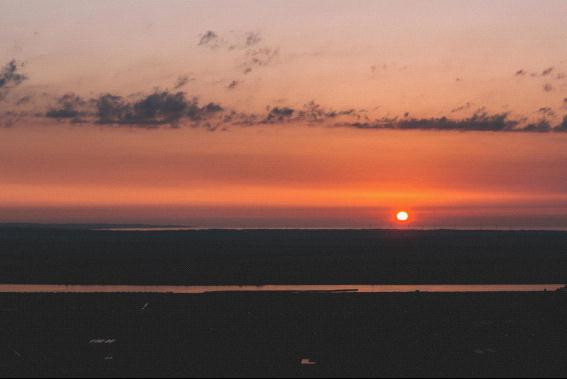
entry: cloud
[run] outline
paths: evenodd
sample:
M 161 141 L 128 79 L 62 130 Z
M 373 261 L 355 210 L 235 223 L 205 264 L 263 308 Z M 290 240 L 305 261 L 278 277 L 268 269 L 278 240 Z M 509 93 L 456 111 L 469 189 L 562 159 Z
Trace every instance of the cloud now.
M 560 125 L 553 126 L 547 118 L 557 116 L 550 107 L 542 107 L 536 112 L 544 118 L 533 122 L 526 119 L 512 119 L 508 113 L 490 114 L 481 108 L 470 116 L 453 118 L 443 117 L 419 118 L 411 117 L 409 111 L 402 117 L 384 117 L 372 120 L 365 109 L 352 109 L 336 110 L 327 108 L 313 101 L 309 102 L 298 108 L 283 106 L 268 107 L 266 113 L 246 113 L 228 109 L 216 102 L 210 102 L 201 106 L 197 97 L 189 98 L 185 92 L 157 91 L 149 95 L 134 100 L 111 94 L 106 94 L 94 99 L 86 100 L 74 94 L 67 94 L 59 98 L 54 106 L 45 113 L 46 118 L 103 125 L 124 126 L 139 128 L 156 128 L 164 126 L 177 128 L 188 124 L 193 127 L 201 127 L 212 131 L 231 127 L 285 124 L 311 124 L 326 127 L 337 127 L 364 130 L 392 130 L 407 131 L 411 130 L 434 131 L 543 133 L 560 132 L 567 132 L 567 116 Z M 471 106 L 468 102 L 462 110 Z
M 554 89 L 553 85 L 549 83 L 545 83 L 547 84 L 544 84 L 543 89 L 545 92 L 552 92 Z
M 156 92 L 136 101 L 127 101 L 122 97 L 110 94 L 102 95 L 95 101 L 96 109 L 94 115 L 96 123 L 110 125 L 126 125 L 136 127 L 156 127 L 166 125 L 177 128 L 183 120 L 198 122 L 208 120 L 212 116 L 224 111 L 222 106 L 213 102 L 201 107 L 196 96 L 188 100 L 184 92 L 174 92 L 163 91 Z
M 256 32 L 248 32 L 246 36 L 246 46 L 253 46 L 261 42 L 262 38 L 260 34 Z
M 518 120 L 510 118 L 508 113 L 491 114 L 482 109 L 467 117 L 453 118 L 443 117 L 421 118 L 410 117 L 409 111 L 402 117 L 384 117 L 371 120 L 366 109 L 350 109 L 336 110 L 324 107 L 313 100 L 296 109 L 286 106 L 268 107 L 266 113 L 245 113 L 226 108 L 216 102 L 210 102 L 200 106 L 198 97 L 188 97 L 186 92 L 162 90 L 153 92 L 148 95 L 124 97 L 109 93 L 93 98 L 85 98 L 73 93 L 68 93 L 57 98 L 46 111 L 23 112 L 7 111 L 2 114 L 2 125 L 11 126 L 22 117 L 39 117 L 98 125 L 126 126 L 139 128 L 178 127 L 186 125 L 205 128 L 211 130 L 225 129 L 232 126 L 258 126 L 270 124 L 316 124 L 326 127 L 339 127 L 363 130 L 404 130 L 482 132 L 512 132 L 535 133 L 567 132 L 567 115 L 560 125 L 553 126 L 548 119 L 557 116 L 555 111 L 549 107 L 542 107 L 536 112 L 542 116 L 541 120 L 530 122 L 527 118 Z M 18 72 L 20 66 L 13 60 L 0 71 L 0 89 L 12 88 L 22 83 L 28 77 Z M 18 101 L 18 105 L 31 103 L 31 96 L 25 96 Z M 464 106 L 454 109 L 451 113 L 459 112 L 472 107 L 467 102 Z M 187 84 L 184 76 L 177 81 L 179 85 Z M 233 80 L 227 88 L 234 88 L 239 82 Z M 562 104 L 567 107 L 567 97 Z
M 201 35 L 198 44 L 200 46 L 214 47 L 218 47 L 219 37 L 217 33 L 211 30 L 209 30 L 202 34 Z
M 240 64 L 243 68 L 243 73 L 248 74 L 253 71 L 254 68 L 259 68 L 268 66 L 274 62 L 279 56 L 279 49 L 277 48 L 262 47 L 260 48 L 247 50 L 244 56 L 243 62 Z
M 555 128 L 554 130 L 558 132 L 566 132 L 567 134 L 567 116 L 565 116 L 562 123 Z
M 279 49 L 274 49 L 266 47 L 256 49 L 248 50 L 246 54 L 247 58 L 247 64 L 250 66 L 266 66 L 270 64 L 279 54 Z
M 30 95 L 26 95 L 22 97 L 21 97 L 16 101 L 16 105 L 19 106 L 23 105 L 28 104 L 32 101 L 32 96 Z
M 259 44 L 262 40 L 262 36 L 258 32 L 236 33 L 228 33 L 220 34 L 212 30 L 208 30 L 200 35 L 198 45 L 202 47 L 206 47 L 214 49 L 219 48 L 223 48 L 230 51 L 247 49 Z
M 546 133 L 550 132 L 554 129 L 553 128 L 550 123 L 546 120 L 541 120 L 535 123 L 531 123 L 523 127 L 522 130 L 524 132 L 533 132 Z
M 555 115 L 555 113 L 552 108 L 548 107 L 543 107 L 536 111 L 546 117 L 554 117 Z
M 473 104 L 470 102 L 466 102 L 466 103 L 451 110 L 451 113 L 458 113 L 463 111 L 468 110 L 472 107 Z
M 561 80 L 565 79 L 566 75 L 561 72 L 557 72 L 556 67 L 549 67 L 539 71 L 533 71 L 530 73 L 523 69 L 517 70 L 515 74 L 516 77 L 521 77 L 529 75 L 532 78 L 536 79 L 545 78 L 550 79 Z
M 174 86 L 175 91 L 184 87 L 188 84 L 191 79 L 187 76 L 182 76 L 178 78 L 175 85 Z
M 125 100 L 121 97 L 109 94 L 101 96 L 96 103 L 98 120 L 96 121 L 101 124 L 151 125 L 175 125 L 180 119 L 191 114 L 195 114 L 195 108 L 198 107 L 196 99 L 188 101 L 183 92 L 172 93 L 165 91 L 160 92 L 156 92 L 132 103 Z
M 547 76 L 551 74 L 554 70 L 553 66 L 548 68 L 542 71 L 541 76 Z
M 330 120 L 334 120 L 340 117 L 346 117 L 358 120 L 362 119 L 361 118 L 361 114 L 366 112 L 364 111 L 359 111 L 352 109 L 343 110 L 337 111 L 332 109 L 328 109 L 322 106 L 314 101 L 312 101 L 302 106 L 304 107 L 301 110 L 297 111 L 297 115 L 296 119 L 299 121 L 305 121 L 311 123 L 322 123 Z
M 85 106 L 86 108 L 87 102 L 82 98 L 72 93 L 64 95 L 58 99 L 57 106 L 52 108 L 46 113 L 46 117 L 50 118 L 59 119 L 73 119 L 77 120 L 86 113 Z
M 232 80 L 234 81 L 231 81 L 227 87 L 227 89 L 232 90 L 236 88 L 240 83 L 240 82 L 236 80 Z
M 450 119 L 446 117 L 436 118 L 406 118 L 402 119 L 394 118 L 385 118 L 372 122 L 347 124 L 341 126 L 347 126 L 359 129 L 376 129 L 399 130 L 420 130 L 443 131 L 472 131 L 495 132 L 518 131 L 517 126 L 519 121 L 511 120 L 506 113 L 500 114 L 490 115 L 484 112 L 478 112 L 470 117 L 459 119 Z
M 268 123 L 280 122 L 288 120 L 288 121 L 292 119 L 292 117 L 295 112 L 295 110 L 291 108 L 287 107 L 273 107 L 269 112 L 265 120 Z
M 24 82 L 28 77 L 24 74 L 20 73 L 21 66 L 16 60 L 12 60 L 3 67 L 0 71 L 0 100 L 2 100 L 6 97 L 10 90 L 18 86 Z
M 263 39 L 260 33 L 256 32 L 220 34 L 214 31 L 210 30 L 201 34 L 198 44 L 199 46 L 214 49 L 220 49 L 238 54 L 235 58 L 237 66 L 241 69 L 244 74 L 249 74 L 256 68 L 268 66 L 279 56 L 279 48 L 270 47 L 262 44 Z

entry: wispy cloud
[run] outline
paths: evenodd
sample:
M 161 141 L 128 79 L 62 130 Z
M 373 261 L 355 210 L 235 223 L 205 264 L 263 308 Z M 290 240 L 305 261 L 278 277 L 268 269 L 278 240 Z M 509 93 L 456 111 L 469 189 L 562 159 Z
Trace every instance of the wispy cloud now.
M 547 76 L 551 75 L 554 70 L 554 67 L 550 67 L 542 71 L 541 76 Z
M 15 60 L 13 60 L 6 64 L 0 71 L 0 100 L 4 99 L 12 89 L 18 86 L 28 79 L 26 75 L 20 72 L 22 65 Z
M 173 88 L 176 90 L 178 90 L 184 87 L 192 80 L 190 77 L 186 76 L 180 76 L 177 80 Z
M 256 32 L 250 32 L 246 34 L 246 45 L 248 46 L 252 46 L 256 45 L 262 41 L 262 38 L 260 34 Z
M 236 88 L 240 83 L 239 81 L 235 80 L 232 81 L 228 84 L 227 89 L 232 90 Z
M 258 32 L 236 33 L 221 34 L 211 30 L 201 33 L 197 45 L 201 47 L 213 50 L 222 50 L 237 54 L 234 58 L 239 69 L 245 74 L 249 74 L 257 68 L 269 66 L 279 57 L 280 51 L 278 47 L 272 47 L 262 43 L 263 39 L 262 35 Z
M 221 48 L 228 50 L 240 50 L 253 47 L 259 44 L 263 38 L 259 32 L 235 33 L 224 33 L 222 34 L 212 30 L 209 30 L 199 35 L 198 46 L 210 48 L 214 49 Z
M 521 124 L 523 123 L 517 120 L 511 119 L 507 113 L 495 114 L 489 114 L 485 112 L 478 112 L 469 117 L 457 119 L 452 119 L 444 117 L 438 118 L 384 118 L 372 122 L 358 123 L 346 123 L 338 124 L 338 126 L 369 130 L 409 130 L 442 131 L 479 132 L 521 132 L 525 133 L 544 132 L 551 132 L 555 131 L 560 132 L 567 131 L 562 129 L 563 124 L 553 127 L 548 121 L 544 120 L 534 123 Z
M 202 34 L 201 35 L 198 44 L 199 46 L 212 47 L 212 48 L 219 47 L 219 37 L 217 33 L 211 30 L 209 30 Z

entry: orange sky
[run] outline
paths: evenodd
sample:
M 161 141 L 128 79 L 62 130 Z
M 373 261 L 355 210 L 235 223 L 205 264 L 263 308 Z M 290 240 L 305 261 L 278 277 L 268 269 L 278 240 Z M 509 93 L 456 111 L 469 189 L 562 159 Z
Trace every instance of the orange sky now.
M 407 127 L 403 120 L 431 120 L 445 116 L 457 123 L 450 128 L 470 127 L 470 116 L 505 114 L 517 129 L 541 122 L 559 126 L 567 112 L 567 29 L 561 15 L 567 13 L 567 3 L 561 1 L 429 2 L 306 1 L 302 2 L 171 2 L 167 8 L 155 2 L 7 1 L 0 22 L 7 31 L 0 36 L 0 66 L 15 58 L 28 80 L 1 88 L 0 112 L 5 128 L 0 128 L 0 222 L 85 222 L 179 224 L 210 227 L 398 227 L 391 217 L 399 208 L 411 211 L 413 227 L 567 228 L 567 133 L 549 132 L 542 133 L 486 131 L 423 130 L 422 122 L 412 130 L 374 130 L 376 125 L 392 119 L 396 129 Z M 221 104 L 224 112 L 192 121 L 183 116 L 179 121 L 154 124 L 155 119 L 119 119 L 119 123 L 102 123 L 97 101 L 109 92 L 132 106 L 157 91 L 172 94 L 182 90 L 187 98 L 198 97 L 201 106 L 211 102 Z M 70 92 L 80 97 L 78 117 L 50 117 L 49 111 L 64 109 L 59 97 Z M 324 120 L 314 122 L 298 116 L 310 100 L 322 105 Z M 293 117 L 268 120 L 273 107 L 294 109 Z M 332 111 L 351 111 L 342 117 L 329 116 Z M 214 122 L 217 131 L 205 130 Z

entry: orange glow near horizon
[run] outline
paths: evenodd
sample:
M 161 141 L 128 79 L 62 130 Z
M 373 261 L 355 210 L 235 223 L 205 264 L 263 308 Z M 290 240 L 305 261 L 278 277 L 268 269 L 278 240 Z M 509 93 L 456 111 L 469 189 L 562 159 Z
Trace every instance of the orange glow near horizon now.
M 398 223 L 395 219 L 396 212 L 404 208 L 410 215 L 412 226 L 450 226 L 473 222 L 477 225 L 506 225 L 517 220 L 538 217 L 561 226 L 567 197 L 564 187 L 563 162 L 567 162 L 566 136 L 501 135 L 411 132 L 372 132 L 293 126 L 268 130 L 242 129 L 213 133 L 197 130 L 169 130 L 153 131 L 105 130 L 48 125 L 0 130 L 0 175 L 2 182 L 0 189 L 0 221 L 50 221 L 49 214 L 56 221 L 110 221 L 114 219 L 152 223 L 152 209 L 170 209 L 155 218 L 164 223 L 201 224 L 201 218 L 195 219 L 193 208 L 208 208 L 221 220 L 230 216 L 234 221 L 229 226 L 248 225 L 247 217 L 255 217 L 254 225 L 262 226 L 262 220 L 273 220 L 273 225 L 284 226 L 304 225 L 317 226 L 389 227 Z M 92 209 L 117 209 L 102 216 Z M 67 219 L 65 208 L 78 210 Z M 44 209 L 40 216 L 32 209 Z M 293 216 L 293 210 L 304 209 Z

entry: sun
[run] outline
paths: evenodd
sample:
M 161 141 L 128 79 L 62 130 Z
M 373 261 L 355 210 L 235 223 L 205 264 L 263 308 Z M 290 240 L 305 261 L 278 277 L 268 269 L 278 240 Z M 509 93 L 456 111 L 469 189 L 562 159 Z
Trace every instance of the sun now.
M 401 211 L 397 213 L 396 216 L 397 221 L 402 222 L 406 222 L 408 221 L 410 217 L 408 212 L 404 211 Z

